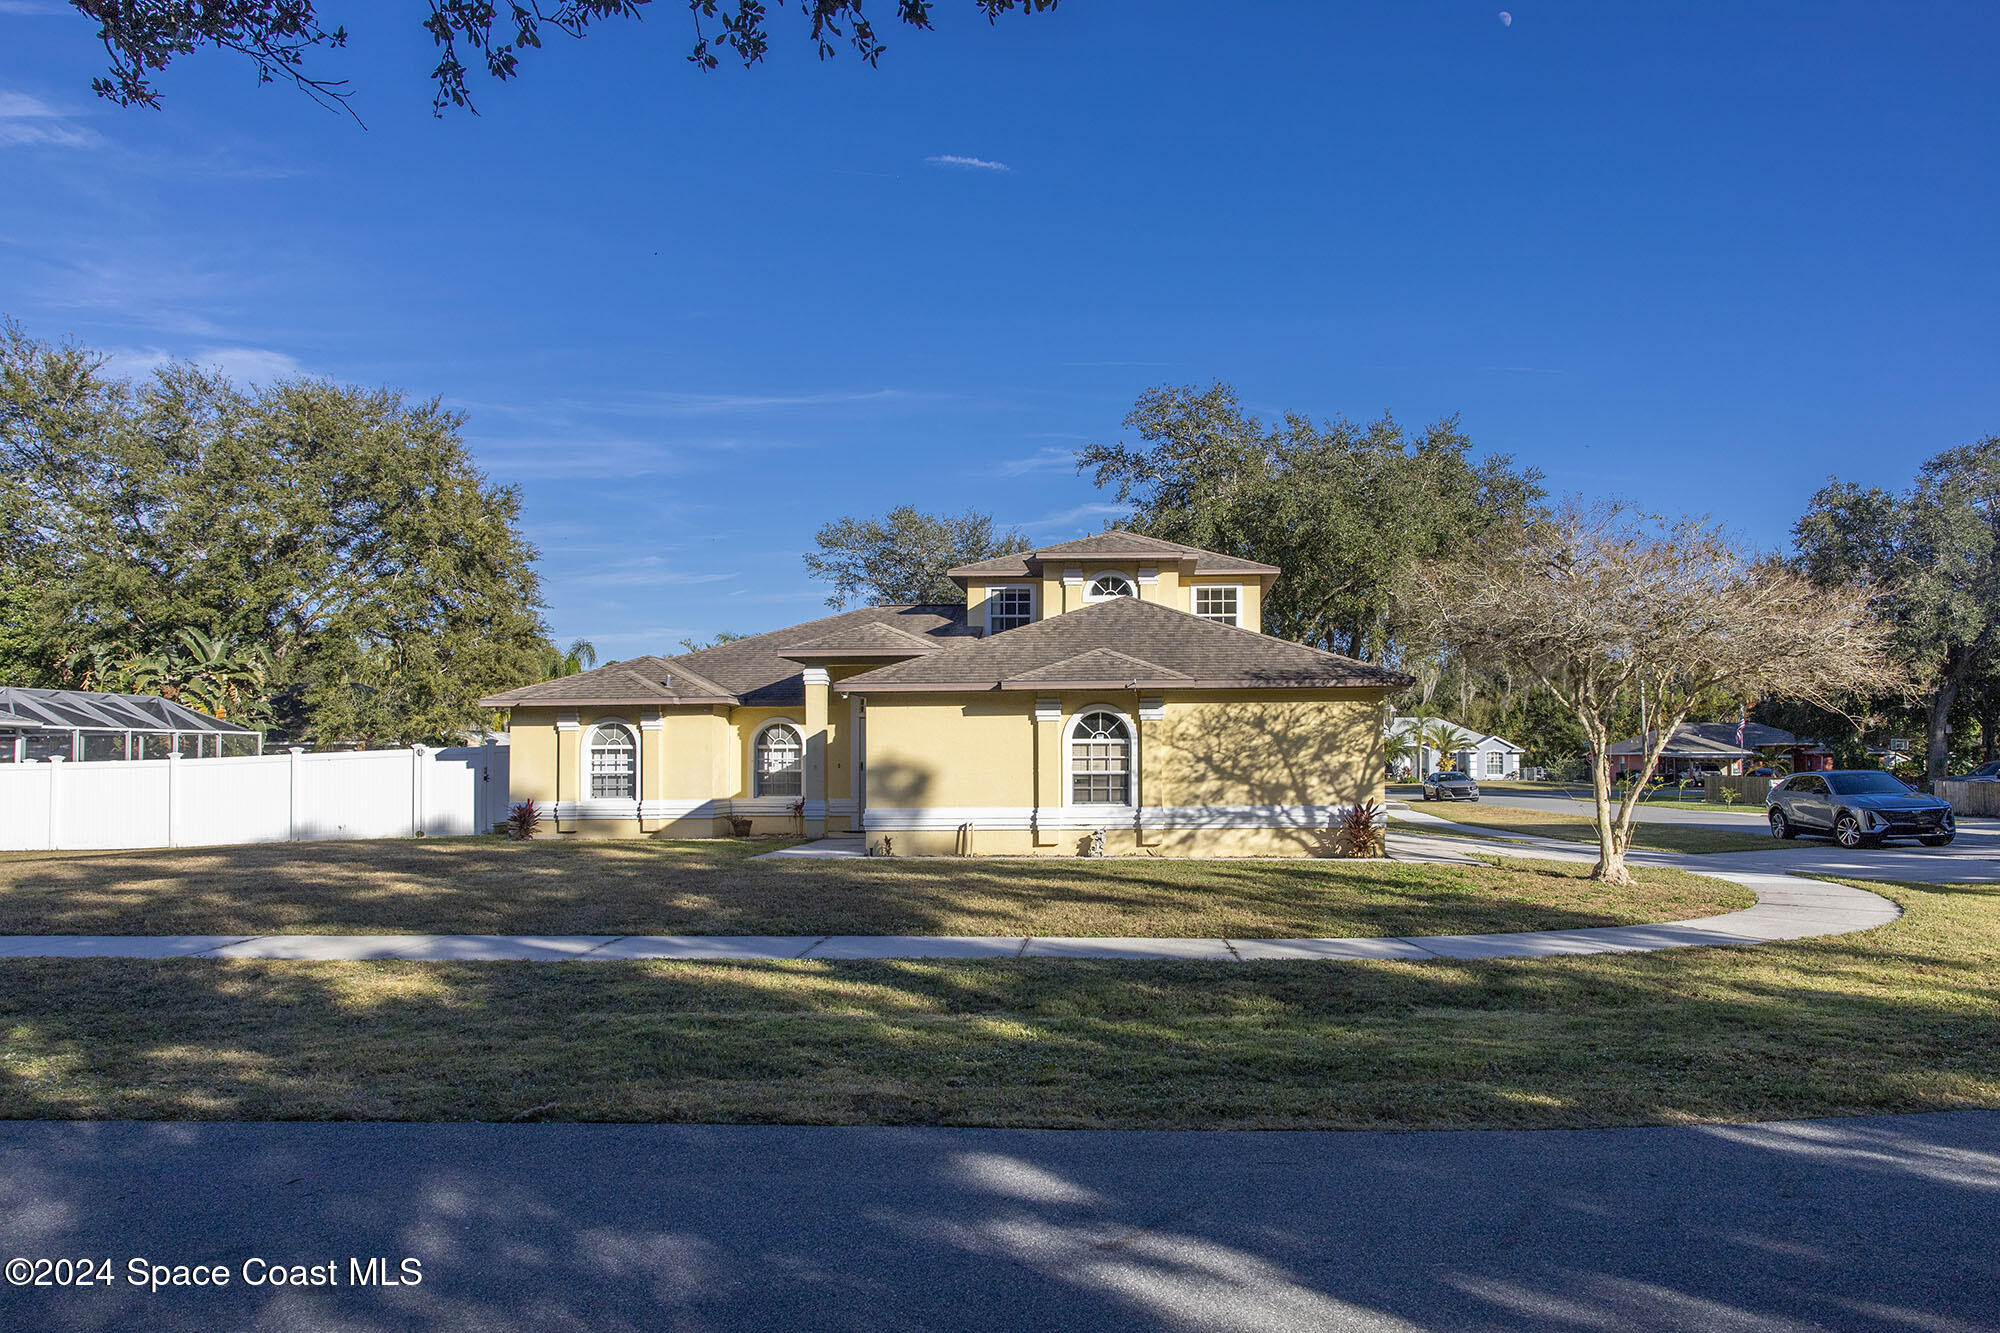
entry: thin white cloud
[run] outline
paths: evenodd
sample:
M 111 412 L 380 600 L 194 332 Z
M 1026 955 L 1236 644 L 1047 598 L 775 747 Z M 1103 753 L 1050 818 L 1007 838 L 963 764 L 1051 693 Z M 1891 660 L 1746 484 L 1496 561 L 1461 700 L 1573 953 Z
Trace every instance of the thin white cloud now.
M 298 379 L 307 376 L 306 368 L 294 357 L 274 350 L 244 347 L 211 348 L 195 358 L 203 364 L 216 367 L 236 383 L 270 385 L 282 380 Z
M 925 165 L 943 168 L 1013 174 L 1013 168 L 1005 163 L 968 156 L 946 154 L 929 156 L 924 159 Z
M 1089 503 L 1048 515 L 1036 520 L 1008 525 L 1028 531 L 1034 531 L 1077 526 L 1088 520 L 1110 517 L 1122 518 L 1129 517 L 1131 512 L 1129 506 L 1116 504 Z
M 302 378 L 309 373 L 296 358 L 276 350 L 250 347 L 212 347 L 184 356 L 157 347 L 112 349 L 109 353 L 110 368 L 117 374 L 131 378 L 141 378 L 175 361 L 186 360 L 220 372 L 239 385 L 270 385 L 282 380 Z
M 0 90 L 0 147 L 41 146 L 85 148 L 101 145 L 104 141 L 96 132 L 75 123 L 54 108 L 39 99 L 24 93 Z
M 694 573 L 673 569 L 661 557 L 643 557 L 589 573 L 568 575 L 560 581 L 568 584 L 593 587 L 653 587 L 698 585 L 730 581 L 741 576 L 735 572 Z
M 992 470 L 995 474 L 1004 477 L 1014 477 L 1040 472 L 1069 470 L 1074 468 L 1076 460 L 1075 451 L 1061 448 L 1043 447 L 1033 455 L 1003 460 Z
M 71 14 L 71 6 L 52 0 L 0 0 L 0 15 L 19 17 L 49 17 Z
M 872 391 L 782 395 L 666 393 L 653 396 L 652 406 L 633 409 L 672 415 L 706 415 L 756 411 L 774 408 L 827 406 L 900 400 L 912 396 L 902 390 L 882 389 Z

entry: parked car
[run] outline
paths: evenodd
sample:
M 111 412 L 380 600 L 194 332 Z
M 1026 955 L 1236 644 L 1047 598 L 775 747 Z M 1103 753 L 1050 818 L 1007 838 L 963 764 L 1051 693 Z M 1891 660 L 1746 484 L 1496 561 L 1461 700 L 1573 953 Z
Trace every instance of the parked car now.
M 1804 833 L 1831 835 L 1845 848 L 1872 846 L 1889 837 L 1916 837 L 1924 846 L 1943 847 L 1955 838 L 1955 823 L 1949 803 L 1914 790 L 1893 775 L 1880 770 L 1833 770 L 1798 774 L 1773 785 L 1766 797 L 1767 815 L 1774 838 L 1789 839 Z
M 1770 767 L 1758 767 L 1746 771 L 1744 776 L 1753 777 L 1774 778 L 1778 776 L 1775 770 Z
M 1428 801 L 1445 800 L 1463 800 L 1477 802 L 1480 797 L 1479 787 L 1469 775 L 1455 770 L 1442 770 L 1432 772 L 1423 779 L 1423 798 Z
M 1984 763 L 1967 774 L 1960 780 L 1975 781 L 2000 781 L 2000 759 Z

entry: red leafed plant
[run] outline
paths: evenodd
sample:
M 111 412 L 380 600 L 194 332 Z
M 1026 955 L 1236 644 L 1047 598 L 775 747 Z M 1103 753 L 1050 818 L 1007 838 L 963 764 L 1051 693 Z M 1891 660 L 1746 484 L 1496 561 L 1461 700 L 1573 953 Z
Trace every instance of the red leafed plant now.
M 1384 808 L 1372 798 L 1365 802 L 1349 805 L 1339 821 L 1339 826 L 1346 837 L 1346 850 L 1350 857 L 1378 857 L 1384 855 L 1385 830 L 1381 822 L 1384 816 Z
M 505 825 L 507 836 L 513 840 L 529 840 L 536 835 L 542 820 L 542 814 L 534 801 L 524 801 L 511 806 Z

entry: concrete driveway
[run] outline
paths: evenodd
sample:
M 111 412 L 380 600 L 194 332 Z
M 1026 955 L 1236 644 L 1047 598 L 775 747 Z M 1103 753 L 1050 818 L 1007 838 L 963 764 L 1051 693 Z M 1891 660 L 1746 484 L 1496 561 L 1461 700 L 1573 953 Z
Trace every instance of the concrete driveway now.
M 111 1259 L 111 1287 L 0 1287 L 0 1327 L 24 1329 L 541 1330 L 737 1329 L 1358 1330 L 1990 1330 L 2000 1325 L 2000 1112 L 1602 1131 L 1419 1133 L 1204 1133 L 553 1125 L 16 1123 L 0 1126 L 0 1249 L 6 1257 Z M 143 1268 L 223 1264 L 229 1286 L 132 1287 L 130 1259 Z M 271 1286 L 268 1272 L 327 1265 L 339 1285 Z

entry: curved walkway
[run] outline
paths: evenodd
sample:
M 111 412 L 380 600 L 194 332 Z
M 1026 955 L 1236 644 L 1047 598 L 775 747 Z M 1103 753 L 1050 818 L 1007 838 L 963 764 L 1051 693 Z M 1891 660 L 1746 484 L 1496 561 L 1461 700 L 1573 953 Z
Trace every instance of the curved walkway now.
M 1651 951 L 1679 947 L 1752 944 L 1863 931 L 1897 919 L 1900 908 L 1871 892 L 1782 873 L 1703 870 L 1700 857 L 1639 853 L 1632 862 L 1692 870 L 1749 887 L 1757 896 L 1756 906 L 1727 914 L 1659 924 L 1492 934 L 1315 939 L 909 936 L 508 936 L 458 935 L 66 936 L 0 936 L 0 957 L 490 961 L 551 961 L 1045 958 L 1214 961 L 1312 961 L 1512 958 Z M 1469 855 L 1593 860 L 1575 844 L 1532 837 L 1506 841 L 1399 834 L 1391 854 L 1398 859 L 1447 862 L 1472 860 Z M 1398 815 L 1399 821 L 1462 828 L 1430 815 Z

